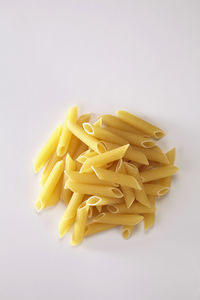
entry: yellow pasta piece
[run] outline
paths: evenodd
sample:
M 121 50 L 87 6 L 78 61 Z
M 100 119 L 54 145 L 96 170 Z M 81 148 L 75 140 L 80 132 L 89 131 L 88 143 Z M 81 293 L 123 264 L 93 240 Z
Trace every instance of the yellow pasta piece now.
M 124 199 L 122 198 L 116 198 L 102 197 L 96 196 L 93 196 L 89 197 L 87 201 L 87 205 L 92 206 L 101 206 L 115 204 L 119 204 L 124 202 Z
M 119 118 L 124 121 L 138 130 L 143 132 L 148 135 L 156 139 L 159 139 L 165 136 L 165 132 L 159 128 L 155 126 L 132 114 L 126 111 L 120 110 L 119 109 L 116 113 Z
M 122 225 L 121 231 L 122 237 L 125 239 L 129 239 L 132 235 L 134 229 L 134 225 L 131 225 L 127 226 L 129 225 L 124 225 L 123 227 Z
M 124 122 L 117 117 L 112 115 L 106 114 L 107 115 L 102 115 L 101 117 L 103 121 L 103 123 L 109 126 L 122 130 L 141 135 L 143 135 L 143 133 L 139 131 L 135 128 L 134 128 L 125 122 Z
M 69 202 L 72 196 L 72 191 L 64 188 L 66 182 L 68 178 L 67 173 L 76 169 L 76 165 L 74 161 L 72 159 L 68 153 L 65 160 L 65 166 L 63 180 L 62 185 L 61 200 L 67 205 Z
M 125 154 L 129 146 L 130 145 L 125 145 L 109 151 L 108 151 L 104 153 L 87 159 L 83 165 L 82 172 L 87 172 L 92 166 L 96 167 L 100 167 L 106 165 L 106 164 L 117 160 L 123 157 Z
M 71 131 L 68 128 L 67 124 L 68 120 L 74 123 L 77 121 L 78 107 L 76 106 L 72 106 L 68 111 L 66 119 L 64 125 L 62 133 L 60 136 L 60 137 L 57 149 L 57 155 L 60 157 L 64 156 L 66 153 L 70 144 L 71 139 L 72 135 Z
M 94 124 L 95 126 L 102 127 L 102 118 L 99 118 Z
M 39 212 L 43 207 L 47 206 L 48 201 L 56 186 L 59 180 L 63 174 L 64 170 L 64 164 L 63 160 L 58 162 L 57 162 L 53 168 L 46 182 L 45 183 L 43 188 L 39 195 L 38 200 L 36 206 L 36 208 Z M 40 201 L 41 206 L 38 205 L 39 201 Z
M 142 221 L 144 218 L 144 217 L 139 215 L 133 214 L 118 214 L 106 213 L 102 213 L 93 218 L 93 222 L 104 223 L 108 224 L 125 225 L 135 225 Z
M 105 231 L 111 229 L 115 227 L 117 227 L 117 225 L 110 224 L 98 223 L 94 223 L 92 224 L 91 224 L 87 226 L 86 225 L 85 232 L 85 237 L 87 237 L 91 235 Z
M 121 189 L 124 196 L 124 199 L 127 207 L 130 207 L 134 201 L 135 199 L 135 194 L 133 189 L 129 187 L 121 185 Z M 127 174 L 124 164 L 122 160 L 123 159 L 120 159 L 116 168 L 116 171 L 122 173 Z
M 176 149 L 174 148 L 172 149 L 166 153 L 166 155 L 169 161 L 169 163 L 173 165 L 174 164 L 175 156 Z M 159 184 L 160 184 L 166 187 L 166 188 L 170 188 L 171 182 L 171 176 L 167 177 L 160 179 Z
M 130 144 L 145 148 L 151 148 L 155 146 L 155 142 L 149 138 L 139 135 L 125 131 L 121 130 L 111 127 L 106 127 L 107 130 L 113 133 L 117 136 L 119 136 L 127 140 Z M 112 142 L 111 139 L 110 142 Z
M 74 192 L 90 195 L 94 195 L 101 196 L 110 197 L 121 198 L 123 195 L 121 191 L 117 188 L 112 186 L 105 186 L 101 185 L 87 184 L 79 183 L 69 180 L 66 183 L 65 188 L 69 188 L 70 189 Z
M 128 207 L 124 204 L 115 204 L 109 205 L 107 206 L 107 210 L 111 213 L 118 213 L 133 214 L 137 214 L 150 213 L 155 212 L 155 208 L 149 208 L 145 206 L 138 202 L 134 202 L 131 206 L 132 207 L 126 208 Z
M 130 164 L 126 163 L 125 164 L 125 168 L 126 166 L 127 173 L 135 177 L 138 181 L 141 187 L 141 189 L 140 191 L 136 190 L 135 191 L 136 200 L 145 206 L 149 207 L 150 209 L 151 205 L 145 192 L 144 187 L 141 180 L 138 169 L 134 166 Z
M 73 193 L 72 197 L 68 205 L 60 222 L 59 227 L 59 234 L 61 238 L 68 232 L 75 220 L 78 207 L 79 207 L 83 199 L 84 195 L 82 194 L 77 193 Z
M 59 125 L 48 140 L 39 153 L 36 158 L 34 164 L 34 170 L 36 174 L 44 165 L 49 159 L 52 155 L 56 149 L 58 142 L 62 131 L 62 127 L 63 126 Z
M 74 226 L 74 230 L 73 232 L 71 245 L 75 246 L 81 243 L 84 237 L 86 224 L 88 213 L 89 208 L 86 203 L 82 203 L 79 207 L 77 211 L 77 214 Z
M 145 185 L 144 183 L 144 189 L 147 195 L 149 195 L 161 197 L 165 195 L 169 190 L 169 188 L 161 185 L 159 184 L 151 184 L 146 183 Z
M 80 125 L 85 122 L 89 122 L 91 116 L 90 113 L 86 113 L 86 114 L 81 115 L 78 119 L 77 123 Z
M 144 216 L 144 227 L 145 231 L 146 231 L 151 228 L 154 224 L 155 220 L 155 212 L 153 213 L 146 213 L 142 216 Z M 150 196 L 149 199 L 152 205 L 152 207 L 155 207 L 155 198 L 154 196 Z
M 92 167 L 98 178 L 102 180 L 108 181 L 119 184 L 122 186 L 125 186 L 140 190 L 141 190 L 140 184 L 138 182 L 133 176 L 121 173 L 114 172 L 110 170 L 107 170 L 102 168 Z
M 109 131 L 104 128 L 102 128 L 98 126 L 93 125 L 90 123 L 83 123 L 83 127 L 86 133 L 95 137 L 99 139 L 107 141 L 115 144 L 122 145 L 128 144 L 128 141 L 125 139 Z
M 174 175 L 176 172 L 177 174 L 178 168 L 176 166 L 170 165 L 166 165 L 168 166 L 165 166 L 146 171 L 140 173 L 141 178 L 143 183 L 156 180 L 159 179 Z
M 71 132 L 79 139 L 90 148 L 94 150 L 95 152 L 99 153 L 103 153 L 107 150 L 106 149 L 102 142 L 99 141 L 95 138 L 87 134 L 78 124 L 73 123 L 69 121 L 68 120 L 67 125 L 68 127 Z
M 93 157 L 97 155 L 97 153 L 89 149 L 87 150 L 83 153 L 77 157 L 77 161 L 81 163 L 82 165 L 87 159 L 88 158 Z
M 167 157 L 158 146 L 156 146 L 152 148 L 146 148 L 138 147 L 134 146 L 133 148 L 135 151 L 139 151 L 143 153 L 147 158 L 148 160 L 164 164 L 165 165 L 169 164 L 169 161 Z
M 60 159 L 61 161 L 61 158 L 57 156 L 57 155 L 55 151 L 54 154 L 52 156 L 49 160 L 42 173 L 40 182 L 42 186 L 44 185 L 46 181 L 54 166 Z

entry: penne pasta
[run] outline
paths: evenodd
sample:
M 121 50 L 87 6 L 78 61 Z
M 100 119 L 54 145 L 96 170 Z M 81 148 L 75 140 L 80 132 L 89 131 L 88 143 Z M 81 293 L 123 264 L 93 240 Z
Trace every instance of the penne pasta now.
M 132 207 L 126 208 L 128 207 L 124 204 L 115 204 L 109 205 L 108 204 L 107 209 L 110 213 L 114 213 L 131 214 L 136 214 L 151 213 L 155 212 L 155 208 L 149 208 L 145 206 L 138 202 L 134 202 L 131 206 Z
M 94 223 L 92 224 L 91 224 L 87 226 L 86 225 L 85 232 L 85 237 L 87 237 L 94 234 L 105 231 L 111 229 L 115 227 L 117 227 L 117 225 L 110 224 L 98 223 Z
M 148 183 L 144 184 L 144 189 L 147 195 L 150 195 L 160 197 L 164 196 L 169 190 L 169 188 L 161 185 L 159 184 L 155 184 Z
M 46 164 L 44 171 L 43 169 L 43 173 L 42 173 L 40 182 L 42 186 L 44 185 L 46 181 L 54 166 L 59 160 L 60 160 L 62 159 L 58 157 L 55 151 L 54 153 L 47 163 L 47 166 Z
M 166 165 L 168 166 L 165 166 L 142 172 L 140 174 L 142 182 L 144 183 L 156 180 L 170 176 L 175 175 L 173 174 L 177 173 L 178 169 L 176 166 L 170 165 Z
M 89 208 L 86 203 L 87 202 L 83 202 L 79 207 L 77 211 L 77 214 L 74 226 L 74 230 L 73 232 L 71 245 L 75 246 L 81 243 L 84 237 L 86 224 L 88 213 Z
M 175 160 L 175 155 L 176 149 L 174 148 L 172 149 L 166 153 L 166 155 L 168 159 L 170 164 L 173 165 Z M 160 184 L 166 187 L 166 188 L 170 188 L 171 184 L 171 176 L 167 177 L 160 179 L 159 184 Z
M 102 213 L 93 218 L 93 222 L 104 223 L 108 224 L 123 225 L 135 225 L 141 222 L 144 218 L 144 217 L 139 215 L 133 214 L 118 214 L 106 213 Z
M 62 127 L 63 126 L 59 125 L 48 140 L 39 153 L 36 158 L 34 164 L 34 170 L 36 174 L 41 168 L 42 168 L 52 155 L 56 149 L 58 142 L 62 131 Z
M 153 213 L 146 213 L 142 216 L 144 216 L 144 227 L 145 231 L 146 231 L 151 228 L 154 224 L 155 220 L 155 212 Z M 154 196 L 150 196 L 149 199 L 153 207 L 154 205 L 155 207 L 155 198 Z
M 102 118 L 101 118 L 97 119 L 97 120 L 93 125 L 100 127 L 102 127 Z
M 97 153 L 93 151 L 92 152 L 89 148 L 89 150 L 87 150 L 83 153 L 82 153 L 77 157 L 77 161 L 81 163 L 82 165 L 87 159 L 88 158 L 93 157 L 97 155 Z
M 97 167 L 101 167 L 107 164 L 108 163 L 115 161 L 123 157 L 125 154 L 129 146 L 130 145 L 123 145 L 125 146 L 117 147 L 117 148 L 106 152 L 100 155 L 95 156 L 87 159 L 83 165 L 82 172 L 87 172 L 92 166 Z
M 90 195 L 103 196 L 108 197 L 121 198 L 123 195 L 121 191 L 117 188 L 112 186 L 108 186 L 89 184 L 78 183 L 70 180 L 68 180 L 65 185 L 65 188 L 68 188 L 74 192 Z
M 72 159 L 68 153 L 65 160 L 65 166 L 63 178 L 62 184 L 61 199 L 66 205 L 68 204 L 72 196 L 72 191 L 64 188 L 66 182 L 68 178 L 67 173 L 76 169 L 76 165 L 74 161 Z
M 146 157 L 148 160 L 160 163 L 166 165 L 170 164 L 169 163 L 169 161 L 167 157 L 158 146 L 156 146 L 152 148 L 143 148 L 135 147 L 134 145 L 133 149 L 136 151 L 139 151 L 143 153 Z
M 119 204 L 124 202 L 123 198 L 116 198 L 102 197 L 96 196 L 92 196 L 90 197 L 89 197 L 87 201 L 87 205 L 92 206 L 101 206 L 115 204 Z
M 139 135 L 125 131 L 121 130 L 111 127 L 106 127 L 107 131 L 109 131 L 113 133 L 117 136 L 119 136 L 122 138 L 126 139 L 129 144 L 130 142 L 130 144 L 145 148 L 151 148 L 155 146 L 155 142 L 149 138 Z M 112 142 L 111 139 L 110 142 Z
M 60 136 L 60 137 L 57 149 L 57 156 L 62 157 L 65 155 L 68 150 L 70 143 L 72 135 L 71 131 L 68 129 L 67 122 L 70 121 L 73 123 L 74 123 L 77 121 L 78 107 L 76 106 L 72 106 L 68 111 L 64 125 L 62 132 L 62 133 Z
M 156 139 L 159 139 L 165 136 L 165 132 L 159 128 L 155 126 L 132 114 L 126 111 L 120 110 L 119 109 L 116 113 L 119 118 L 125 122 L 132 126 L 138 130 L 143 132 L 148 135 Z
M 106 149 L 102 142 L 99 141 L 95 138 L 89 135 L 77 124 L 71 123 L 73 122 L 68 121 L 67 124 L 70 131 L 79 139 L 90 148 L 94 150 L 95 152 L 99 153 L 103 153 L 107 150 Z
M 132 235 L 134 229 L 134 225 L 123 225 L 121 229 L 121 233 L 123 238 L 125 239 L 129 239 Z
M 128 141 L 125 139 L 109 131 L 104 128 L 102 128 L 98 126 L 93 125 L 90 123 L 83 123 L 83 127 L 86 133 L 95 137 L 99 139 L 107 141 L 115 144 L 122 145 L 128 144 Z

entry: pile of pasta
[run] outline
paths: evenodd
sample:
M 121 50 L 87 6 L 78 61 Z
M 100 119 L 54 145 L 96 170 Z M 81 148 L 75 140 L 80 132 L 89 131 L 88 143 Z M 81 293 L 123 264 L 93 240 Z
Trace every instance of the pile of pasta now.
M 78 106 L 73 106 L 68 111 L 64 124 L 57 127 L 39 153 L 34 164 L 34 169 L 36 173 L 44 167 L 41 177 L 42 188 L 35 205 L 38 212 L 55 205 L 61 200 L 66 206 L 59 225 L 59 234 L 62 238 L 73 226 L 72 245 L 80 244 L 85 237 L 119 226 L 124 239 L 128 239 L 132 234 L 134 227 L 143 220 L 145 231 L 153 226 L 155 219 L 155 199 L 164 196 L 169 190 L 171 183 L 171 178 L 179 169 L 174 165 L 175 153 L 175 147 L 165 154 L 155 142 L 165 136 L 164 131 L 157 127 L 126 111 L 118 110 L 115 116 L 107 114 L 98 117 L 97 121 L 90 122 L 91 114 L 85 114 L 78 117 Z

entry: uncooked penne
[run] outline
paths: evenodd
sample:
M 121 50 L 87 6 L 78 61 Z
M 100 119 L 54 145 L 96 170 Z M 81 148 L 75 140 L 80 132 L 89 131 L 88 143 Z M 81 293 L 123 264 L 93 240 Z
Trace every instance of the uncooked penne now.
M 159 128 L 155 126 L 132 114 L 126 111 L 120 110 L 119 109 L 116 113 L 119 118 L 125 122 L 132 126 L 138 130 L 143 132 L 148 135 L 156 139 L 159 139 L 165 136 L 165 132 Z
M 126 208 L 128 207 L 124 204 L 115 204 L 109 205 L 107 206 L 107 210 L 111 213 L 134 214 L 152 213 L 155 212 L 155 208 L 149 208 L 136 201 L 130 206 L 132 207 Z
M 52 155 L 56 149 L 60 136 L 62 132 L 62 127 L 63 126 L 59 125 L 48 140 L 39 153 L 36 158 L 34 164 L 34 170 L 36 174 L 44 165 L 49 159 Z
M 65 166 L 63 178 L 62 187 L 61 196 L 61 200 L 67 205 L 69 202 L 72 196 L 72 191 L 64 188 L 66 182 L 68 178 L 67 173 L 76 169 L 76 165 L 74 161 L 72 159 L 68 153 L 65 160 Z
M 68 120 L 67 125 L 68 127 L 71 132 L 79 139 L 90 148 L 94 150 L 94 151 L 99 153 L 103 153 L 107 150 L 106 149 L 102 142 L 98 141 L 97 139 L 92 136 L 88 135 L 83 129 L 82 127 L 77 124 L 73 123 L 69 121 Z
M 82 152 L 77 158 L 78 159 L 76 160 L 82 164 L 87 160 L 87 158 L 93 157 L 97 155 L 98 154 L 94 151 L 92 151 L 89 149 L 90 150 L 86 150 L 83 154 Z
M 42 186 L 44 185 L 46 181 L 54 166 L 60 159 L 61 161 L 61 158 L 57 156 L 56 151 L 54 153 L 47 163 L 47 164 L 44 169 L 41 176 L 40 182 Z
M 147 195 L 150 195 L 160 197 L 164 196 L 169 190 L 169 187 L 163 186 L 159 184 L 155 184 L 148 183 L 144 184 L 144 189 Z
M 142 182 L 144 183 L 156 180 L 167 177 L 174 175 L 176 172 L 177 174 L 178 168 L 176 166 L 170 165 L 166 165 L 168 166 L 165 166 L 142 172 L 140 174 Z
M 106 152 L 100 155 L 95 156 L 87 159 L 83 165 L 82 172 L 87 172 L 92 166 L 95 167 L 100 167 L 105 165 L 108 163 L 118 160 L 124 156 L 129 146 L 129 144 L 117 148 Z
M 70 189 L 74 192 L 90 195 L 95 195 L 100 196 L 111 197 L 120 198 L 123 196 L 122 192 L 118 188 L 111 186 L 97 185 L 91 184 L 87 184 L 79 183 L 69 180 L 68 180 L 65 185 L 65 188 L 69 188 Z
M 108 224 L 123 225 L 135 225 L 142 221 L 144 218 L 144 217 L 139 215 L 133 214 L 118 214 L 106 213 L 102 213 L 93 218 L 93 222 L 104 223 Z
M 174 148 L 172 149 L 166 153 L 166 155 L 169 161 L 169 163 L 173 165 L 175 160 L 175 155 L 176 149 Z M 171 182 L 171 176 L 167 177 L 160 179 L 159 184 L 160 184 L 166 187 L 166 188 L 170 188 Z
M 129 239 L 132 235 L 134 229 L 134 225 L 123 225 L 121 229 L 121 233 L 123 238 L 125 239 Z
M 89 208 L 86 203 L 87 202 L 83 202 L 79 207 L 77 211 L 76 220 L 75 219 L 74 229 L 72 237 L 71 245 L 75 246 L 81 243 L 84 237 L 86 224 L 88 213 Z
M 139 151 L 143 153 L 149 161 L 153 161 L 156 162 L 166 165 L 170 164 L 169 163 L 169 161 L 167 157 L 163 152 L 158 146 L 156 146 L 152 148 L 146 148 L 138 147 L 134 146 L 133 148 L 135 151 Z
M 93 223 L 88 225 L 87 225 L 85 229 L 85 237 L 87 237 L 94 234 L 105 231 L 111 229 L 115 227 L 117 227 L 117 225 L 111 224 L 97 223 Z
M 124 199 L 122 198 L 114 198 L 104 197 L 96 196 L 92 196 L 88 198 L 87 203 L 90 206 L 101 206 L 115 204 L 119 204 L 124 202 Z
M 144 227 L 145 231 L 146 231 L 151 228 L 154 224 L 155 220 L 155 212 L 151 213 L 145 213 L 143 214 L 144 218 Z M 154 196 L 150 196 L 149 199 L 152 205 L 152 207 L 155 206 L 155 198 Z

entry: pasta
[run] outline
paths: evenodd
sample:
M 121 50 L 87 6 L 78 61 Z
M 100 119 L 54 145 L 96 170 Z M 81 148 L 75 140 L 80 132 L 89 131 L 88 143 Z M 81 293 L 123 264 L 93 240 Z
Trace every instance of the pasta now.
M 159 139 L 165 136 L 165 132 L 159 128 L 143 120 L 128 112 L 120 110 L 119 109 L 116 113 L 119 118 L 135 128 L 156 139 Z
M 66 153 L 68 149 L 71 139 L 72 135 L 71 131 L 68 129 L 67 122 L 70 121 L 74 123 L 76 122 L 77 118 L 78 108 L 77 106 L 73 106 L 73 107 L 69 109 L 64 125 L 62 132 L 62 133 L 60 136 L 60 137 L 57 149 L 57 154 L 59 157 L 63 157 Z
M 175 147 L 165 154 L 156 142 L 165 135 L 164 131 L 157 127 L 128 112 L 121 110 L 117 111 L 117 116 L 107 115 L 98 116 L 98 120 L 90 121 L 90 114 L 78 115 L 78 106 L 73 106 L 68 111 L 63 127 L 59 125 L 38 154 L 34 163 L 34 169 L 36 173 L 44 166 L 40 180 L 42 188 L 34 207 L 39 212 L 48 207 L 54 206 L 60 201 L 64 202 L 66 207 L 59 223 L 58 231 L 61 238 L 72 228 L 72 236 L 71 245 L 75 246 L 81 243 L 88 236 L 114 228 L 120 229 L 121 236 L 126 240 L 130 238 L 137 224 L 144 221 L 144 230 L 146 231 L 154 225 L 156 209 L 155 200 L 166 194 L 170 189 L 172 177 L 179 169 L 174 165 L 175 155 Z
M 48 140 L 41 150 L 35 159 L 34 168 L 36 174 L 44 165 L 52 155 L 56 149 L 58 142 L 62 131 L 62 127 L 63 126 L 59 125 Z

